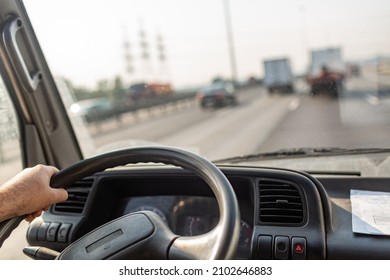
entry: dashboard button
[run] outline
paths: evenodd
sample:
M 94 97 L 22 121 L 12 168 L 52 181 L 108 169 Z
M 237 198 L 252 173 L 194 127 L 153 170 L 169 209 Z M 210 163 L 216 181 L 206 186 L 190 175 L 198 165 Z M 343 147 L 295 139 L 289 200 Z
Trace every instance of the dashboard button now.
M 47 232 L 49 227 L 51 223 L 45 222 L 43 222 L 40 226 L 38 230 L 37 237 L 37 241 L 46 241 Z
M 292 259 L 295 260 L 302 260 L 306 259 L 306 238 L 300 237 L 293 237 L 292 240 Z
M 58 231 L 57 237 L 57 241 L 60 242 L 64 243 L 68 242 L 68 237 L 72 224 L 71 224 L 66 223 L 62 224 Z
M 274 248 L 274 257 L 275 259 L 286 260 L 289 258 L 289 248 L 290 246 L 289 237 L 285 236 L 277 236 L 275 237 Z
M 55 242 L 56 241 L 56 237 L 59 226 L 60 228 L 60 223 L 51 223 L 49 227 L 48 228 L 46 236 L 46 240 L 51 242 Z
M 260 235 L 258 238 L 257 248 L 258 250 L 258 257 L 259 259 L 268 260 L 272 259 L 272 236 L 266 235 Z

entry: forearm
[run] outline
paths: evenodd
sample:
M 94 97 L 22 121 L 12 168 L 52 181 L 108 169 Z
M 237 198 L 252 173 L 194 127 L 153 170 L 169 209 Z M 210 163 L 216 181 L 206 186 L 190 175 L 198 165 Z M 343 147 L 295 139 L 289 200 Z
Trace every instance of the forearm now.
M 0 222 L 15 216 L 18 216 L 17 208 L 15 198 L 15 194 L 11 193 L 7 191 L 7 187 L 3 185 L 3 186 L 0 187 Z

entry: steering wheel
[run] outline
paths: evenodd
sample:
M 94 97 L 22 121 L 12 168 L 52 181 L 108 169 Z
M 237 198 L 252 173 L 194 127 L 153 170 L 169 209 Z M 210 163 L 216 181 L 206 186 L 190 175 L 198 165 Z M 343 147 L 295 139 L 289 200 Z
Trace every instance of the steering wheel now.
M 112 167 L 133 163 L 148 162 L 161 163 L 178 166 L 194 172 L 207 183 L 214 193 L 218 204 L 220 216 L 219 221 L 215 228 L 207 233 L 196 236 L 186 237 L 175 235 L 157 214 L 149 211 L 142 211 L 126 215 L 105 224 L 87 234 L 65 248 L 57 259 L 230 259 L 234 256 L 239 238 L 240 216 L 236 197 L 233 188 L 223 173 L 211 162 L 195 154 L 176 148 L 153 146 L 145 146 L 109 152 L 78 162 L 62 170 L 51 178 L 51 186 L 55 188 L 66 187 L 85 177 Z

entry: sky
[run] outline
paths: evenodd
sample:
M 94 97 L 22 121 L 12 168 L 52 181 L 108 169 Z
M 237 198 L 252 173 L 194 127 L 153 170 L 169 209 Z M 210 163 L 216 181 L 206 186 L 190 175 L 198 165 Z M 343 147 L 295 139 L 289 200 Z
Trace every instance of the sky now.
M 207 83 L 215 76 L 230 77 L 231 73 L 224 7 L 225 0 L 74 0 L 25 0 L 24 3 L 50 68 L 55 76 L 67 78 L 77 86 L 94 87 L 99 80 L 110 80 L 119 75 L 128 83 L 143 80 L 168 81 L 176 87 L 196 86 Z M 374 57 L 378 55 L 390 55 L 390 0 L 274 0 L 270 1 L 254 0 L 229 0 L 229 5 L 238 78 L 244 80 L 251 76 L 261 77 L 263 73 L 263 63 L 265 59 L 285 57 L 289 59 L 295 74 L 302 74 L 309 67 L 309 50 L 331 47 L 341 47 L 345 61 L 357 61 Z M 142 59 L 139 32 L 144 29 L 150 59 L 146 61 Z M 157 37 L 159 33 L 162 37 L 166 59 L 163 64 L 158 60 Z M 130 47 L 127 52 L 132 58 L 133 73 L 126 72 L 127 64 L 125 58 L 126 52 L 123 46 L 125 40 L 129 42 Z

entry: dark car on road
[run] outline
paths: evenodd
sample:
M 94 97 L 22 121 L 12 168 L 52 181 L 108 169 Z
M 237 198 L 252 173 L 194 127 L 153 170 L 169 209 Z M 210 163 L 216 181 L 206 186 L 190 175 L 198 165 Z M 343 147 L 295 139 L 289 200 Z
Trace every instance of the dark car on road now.
M 237 103 L 234 86 L 230 84 L 222 83 L 218 83 L 202 89 L 197 93 L 197 98 L 201 107 L 203 108 L 212 107 L 221 107 L 229 105 L 233 105 Z

